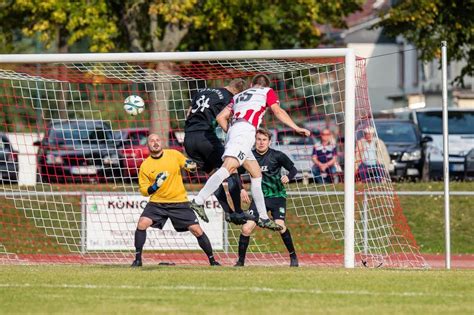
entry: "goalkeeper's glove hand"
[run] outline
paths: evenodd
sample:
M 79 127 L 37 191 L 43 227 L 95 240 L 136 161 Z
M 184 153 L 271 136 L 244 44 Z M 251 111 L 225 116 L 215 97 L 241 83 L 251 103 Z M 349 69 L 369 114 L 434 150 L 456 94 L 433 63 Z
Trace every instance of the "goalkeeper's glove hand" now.
M 190 172 L 195 172 L 197 167 L 196 163 L 192 160 L 190 159 L 186 159 L 184 166 L 185 169 Z
M 155 181 L 151 187 L 150 188 L 150 189 L 153 193 L 157 191 L 163 184 L 169 175 L 170 174 L 166 171 L 165 171 L 157 174 Z

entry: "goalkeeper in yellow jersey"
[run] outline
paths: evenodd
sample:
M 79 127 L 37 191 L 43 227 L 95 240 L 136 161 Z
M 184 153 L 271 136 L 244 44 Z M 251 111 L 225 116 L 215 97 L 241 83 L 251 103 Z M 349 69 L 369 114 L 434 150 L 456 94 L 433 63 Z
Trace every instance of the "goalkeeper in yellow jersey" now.
M 182 180 L 181 169 L 183 168 L 189 171 L 194 171 L 197 165 L 191 160 L 187 160 L 183 154 L 178 151 L 170 149 L 163 149 L 159 136 L 155 134 L 150 134 L 147 143 L 151 155 L 141 164 L 139 174 L 139 185 L 140 191 L 143 196 L 151 196 L 138 222 L 137 228 L 135 232 L 135 240 L 136 256 L 131 266 L 136 267 L 142 266 L 142 253 L 146 238 L 146 230 L 150 227 L 162 229 L 169 217 L 177 233 L 180 232 L 190 231 L 197 239 L 199 245 L 207 255 L 210 265 L 220 265 L 214 258 L 211 244 L 207 236 L 199 225 L 196 215 L 190 207 L 185 188 Z

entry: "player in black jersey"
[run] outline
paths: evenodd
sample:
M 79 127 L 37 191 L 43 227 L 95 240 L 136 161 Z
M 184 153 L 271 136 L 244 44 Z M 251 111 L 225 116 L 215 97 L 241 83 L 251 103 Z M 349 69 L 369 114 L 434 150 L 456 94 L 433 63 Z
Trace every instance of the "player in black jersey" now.
M 217 124 L 216 117 L 231 101 L 234 95 L 242 92 L 245 88 L 246 82 L 241 79 L 234 79 L 228 85 L 223 88 L 205 88 L 198 91 L 192 99 L 191 107 L 189 108 L 185 126 L 184 148 L 188 156 L 195 161 L 202 170 L 208 174 L 221 167 L 223 163 L 222 156 L 225 150 L 224 146 L 218 138 L 215 131 Z M 228 180 L 229 191 L 234 205 L 235 212 L 230 208 L 225 191 L 222 185 L 214 193 L 223 209 L 228 215 L 228 220 L 238 224 L 244 224 L 248 218 L 254 218 L 253 216 L 249 216 L 242 211 L 240 204 L 240 192 L 242 185 L 238 174 L 232 174 Z M 203 220 L 207 222 L 207 216 Z
M 297 170 L 288 156 L 284 153 L 270 148 L 271 134 L 268 130 L 262 129 L 258 129 L 256 133 L 256 141 L 253 153 L 260 166 L 263 175 L 262 186 L 267 211 L 270 211 L 273 219 L 277 224 L 284 228 L 279 231 L 290 256 L 290 266 L 294 267 L 298 267 L 298 261 L 290 232 L 285 224 L 286 204 L 286 199 L 287 195 L 284 185 L 288 183 L 297 174 Z M 235 266 L 244 266 L 246 253 L 249 243 L 251 234 L 256 225 L 259 224 L 249 220 L 243 225 L 239 241 L 239 258 Z M 252 215 L 258 215 L 255 204 L 253 200 L 249 208 Z M 247 193 L 243 188 L 242 193 L 242 200 L 246 201 L 250 201 Z M 289 171 L 288 175 L 281 176 L 281 169 L 282 167 Z

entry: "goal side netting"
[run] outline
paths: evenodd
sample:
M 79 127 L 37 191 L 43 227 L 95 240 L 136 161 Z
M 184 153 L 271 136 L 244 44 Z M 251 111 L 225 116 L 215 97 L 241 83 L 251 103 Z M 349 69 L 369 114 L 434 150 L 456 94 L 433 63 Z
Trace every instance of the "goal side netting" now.
M 346 68 L 343 57 L 313 58 L 269 58 L 229 60 L 122 62 L 20 63 L 0 63 L 0 169 L 1 173 L 0 198 L 0 263 L 130 263 L 134 256 L 134 233 L 138 219 L 147 201 L 139 192 L 137 180 L 139 166 L 148 155 L 146 138 L 150 132 L 158 133 L 166 147 L 183 152 L 184 123 L 191 100 L 196 92 L 207 87 L 224 87 L 231 79 L 242 78 L 248 81 L 257 73 L 268 75 L 283 107 L 298 124 L 312 130 L 312 137 L 304 138 L 285 127 L 268 111 L 262 126 L 273 132 L 272 147 L 287 154 L 298 170 L 295 180 L 286 185 L 287 197 L 286 222 L 292 234 L 300 264 L 342 266 L 344 258 L 344 194 L 354 193 L 354 244 L 356 265 L 371 267 L 424 267 L 425 262 L 419 251 L 392 185 L 382 149 L 377 144 L 374 149 L 365 139 L 365 133 L 372 133 L 373 139 L 378 140 L 369 100 L 364 60 L 357 60 L 355 70 L 355 165 L 346 165 L 344 157 Z M 176 233 L 169 221 L 163 229 L 149 229 L 143 258 L 149 263 L 206 264 L 207 260 L 191 233 Z M 210 223 L 200 222 L 211 241 L 218 260 L 227 265 L 233 264 L 237 258 L 240 227 L 226 222 L 220 204 L 212 197 L 205 203 Z M 288 254 L 279 233 L 257 228 L 252 236 L 247 255 L 247 265 L 288 265 Z M 200 170 L 194 174 L 182 172 L 190 200 L 195 196 L 207 179 L 207 175 Z M 328 148 L 335 151 L 336 162 L 330 170 L 315 169 L 313 158 L 316 151 Z M 136 116 L 129 116 L 124 109 L 124 100 L 131 95 L 139 95 L 145 102 L 145 111 Z M 347 166 L 355 169 L 355 192 L 344 191 L 344 170 Z M 330 132 L 329 142 L 322 143 L 322 133 Z M 217 128 L 218 136 L 225 142 L 225 134 Z M 244 184 L 248 189 L 248 178 L 242 175 Z

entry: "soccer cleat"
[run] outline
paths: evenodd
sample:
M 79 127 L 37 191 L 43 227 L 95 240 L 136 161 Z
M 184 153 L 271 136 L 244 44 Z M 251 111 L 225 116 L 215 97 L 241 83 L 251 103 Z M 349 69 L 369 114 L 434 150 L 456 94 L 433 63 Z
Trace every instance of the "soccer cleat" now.
M 231 218 L 231 214 L 227 212 L 224 212 L 224 218 L 226 222 L 230 223 L 232 222 Z
M 130 267 L 133 268 L 142 267 L 142 260 L 134 260 Z
M 190 208 L 195 211 L 200 218 L 205 222 L 208 223 L 209 221 L 204 208 L 204 205 L 199 205 L 193 200 L 190 205 Z
M 242 225 L 246 223 L 247 221 L 245 218 L 245 217 L 244 213 L 240 213 L 232 212 L 229 217 L 231 222 L 237 225 Z
M 299 264 L 298 259 L 295 255 L 295 257 L 290 257 L 290 267 L 299 267 Z
M 243 267 L 244 266 L 244 262 L 243 262 L 239 260 L 234 264 L 234 267 Z
M 210 261 L 210 266 L 221 266 L 221 264 L 220 263 L 216 261 L 212 261 L 211 263 Z
M 275 231 L 279 231 L 283 229 L 283 227 L 275 223 L 273 220 L 269 219 L 261 219 L 261 217 L 257 223 L 258 226 L 262 228 L 270 229 Z

